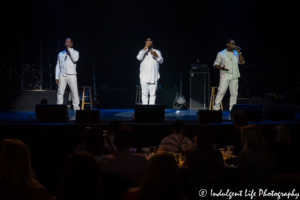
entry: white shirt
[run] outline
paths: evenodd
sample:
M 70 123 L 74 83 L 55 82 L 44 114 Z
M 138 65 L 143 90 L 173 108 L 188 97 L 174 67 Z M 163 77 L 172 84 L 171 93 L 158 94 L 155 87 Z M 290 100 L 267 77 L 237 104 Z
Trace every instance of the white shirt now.
M 68 55 L 67 54 L 66 50 L 63 51 L 59 53 L 55 70 L 55 79 L 59 79 L 60 74 L 62 74 L 64 76 L 71 75 L 75 75 L 76 73 L 76 62 L 78 61 L 79 57 L 79 52 L 73 49 L 74 48 L 69 48 L 70 56 Z
M 115 137 L 110 135 L 110 140 L 113 147 L 116 152 L 117 152 L 117 149 L 116 145 L 113 144 L 114 138 Z M 108 148 L 109 148 L 109 146 L 105 141 L 105 147 Z
M 215 65 L 219 65 L 221 67 L 226 66 L 224 67 L 230 71 L 220 70 L 220 76 L 223 74 L 232 74 L 232 78 L 239 78 L 240 76 L 239 68 L 238 64 L 243 64 L 246 62 L 242 63 L 239 63 L 239 57 L 238 52 L 234 50 L 233 52 L 228 52 L 227 49 L 225 49 L 217 54 L 217 57 L 214 63 L 214 67 Z
M 152 48 L 151 50 L 153 50 L 157 53 L 158 57 L 159 58 L 155 58 L 155 57 L 151 55 L 150 50 L 140 50 L 137 56 L 137 59 L 141 61 L 140 66 L 140 76 L 141 82 L 146 83 L 153 83 L 157 82 L 160 77 L 159 70 L 159 64 L 161 64 L 163 63 L 163 59 L 160 51 Z

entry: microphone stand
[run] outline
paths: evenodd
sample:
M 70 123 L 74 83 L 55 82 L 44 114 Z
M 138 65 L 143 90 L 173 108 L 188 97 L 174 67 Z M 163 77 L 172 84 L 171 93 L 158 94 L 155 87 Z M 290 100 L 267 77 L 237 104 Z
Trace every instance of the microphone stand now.
M 92 103 L 94 104 L 93 108 L 95 109 L 96 102 L 95 104 L 96 100 L 97 102 L 96 93 L 96 79 L 95 72 L 94 61 L 93 64 L 93 89 L 94 87 L 93 94 L 93 102 Z

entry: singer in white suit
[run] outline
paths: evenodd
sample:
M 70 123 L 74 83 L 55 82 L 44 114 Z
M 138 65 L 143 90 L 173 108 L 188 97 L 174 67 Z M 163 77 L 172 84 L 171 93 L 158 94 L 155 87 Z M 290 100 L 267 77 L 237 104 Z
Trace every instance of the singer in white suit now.
M 72 95 L 72 99 L 73 107 L 74 111 L 79 110 L 80 110 L 79 104 L 78 89 L 77 85 L 76 66 L 76 62 L 78 61 L 79 57 L 79 52 L 75 50 L 72 48 L 73 44 L 73 40 L 71 38 L 67 38 L 65 41 L 65 45 L 66 49 L 63 51 L 59 53 L 55 70 L 55 74 L 56 84 L 58 85 L 57 100 L 57 104 L 63 104 L 63 98 L 66 86 L 69 85 Z
M 235 42 L 233 39 L 229 39 L 228 41 L 227 39 L 227 49 L 224 50 L 218 53 L 217 57 L 214 63 L 215 68 L 220 70 L 220 81 L 217 95 L 215 101 L 214 110 L 220 110 L 220 105 L 223 98 L 229 86 L 230 96 L 230 101 L 229 110 L 231 111 L 233 105 L 236 104 L 237 100 L 238 88 L 238 78 L 240 77 L 239 68 L 238 64 L 244 64 L 245 62 L 241 52 L 241 48 L 237 46 L 235 46 Z
M 145 47 L 141 50 L 139 52 L 137 56 L 137 60 L 141 61 L 140 66 L 140 80 L 142 95 L 142 105 L 146 105 L 150 104 L 151 105 L 155 104 L 157 87 L 157 82 L 160 77 L 159 70 L 159 64 L 163 64 L 163 59 L 160 51 L 157 50 L 153 48 L 153 43 L 152 39 L 148 38 L 145 42 Z M 149 98 L 149 94 L 150 96 L 150 101 Z

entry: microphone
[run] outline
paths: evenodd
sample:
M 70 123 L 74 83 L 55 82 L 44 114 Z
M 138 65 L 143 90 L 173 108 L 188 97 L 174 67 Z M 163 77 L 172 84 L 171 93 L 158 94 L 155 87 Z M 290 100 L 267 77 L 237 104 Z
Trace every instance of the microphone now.
M 242 49 L 241 47 L 235 47 L 235 49 L 243 50 Z

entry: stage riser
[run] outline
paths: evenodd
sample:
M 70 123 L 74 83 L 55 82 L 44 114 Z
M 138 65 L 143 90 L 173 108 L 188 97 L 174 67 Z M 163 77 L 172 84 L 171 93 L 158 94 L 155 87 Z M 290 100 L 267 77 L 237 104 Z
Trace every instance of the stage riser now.
M 40 91 L 36 91 L 2 91 L 0 101 L 0 109 L 28 109 L 35 108 L 35 104 L 40 104 L 42 99 L 47 99 L 49 104 L 56 104 L 57 98 L 57 90 L 50 90 Z M 98 93 L 99 94 L 100 104 L 95 106 L 98 108 L 134 108 L 135 105 L 136 91 L 135 89 L 126 90 L 120 89 L 108 89 L 106 90 L 99 90 Z M 158 89 L 157 92 L 156 104 L 164 104 L 166 108 L 172 108 L 175 97 L 176 97 L 177 89 Z M 66 90 L 64 97 L 64 104 L 67 104 L 69 92 Z M 78 92 L 80 100 L 82 99 L 82 88 Z
M 36 104 L 40 104 L 42 99 L 47 99 L 49 105 L 50 104 L 56 104 L 57 100 L 57 91 L 55 90 L 48 90 L 46 91 L 3 91 L 0 100 L 0 108 L 3 109 L 30 109 L 35 108 Z M 64 97 L 64 104 L 67 104 L 68 98 L 68 92 L 65 92 Z

